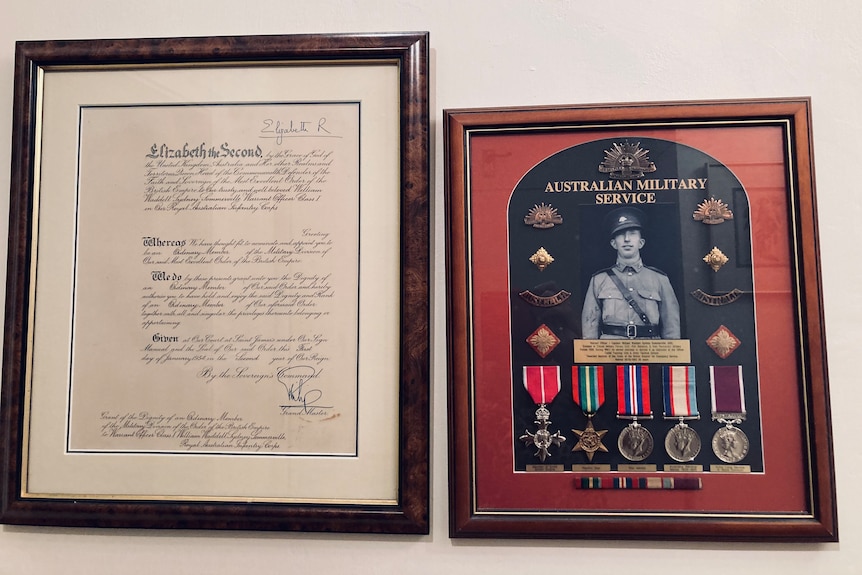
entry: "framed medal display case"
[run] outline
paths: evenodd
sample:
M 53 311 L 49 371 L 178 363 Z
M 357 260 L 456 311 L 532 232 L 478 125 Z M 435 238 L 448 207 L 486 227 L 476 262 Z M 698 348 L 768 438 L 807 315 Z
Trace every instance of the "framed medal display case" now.
M 238 529 L 427 534 L 429 526 L 428 137 L 428 33 L 407 33 L 19 42 L 16 48 L 13 161 L 2 399 L 2 522 L 7 524 L 153 528 Z
M 450 532 L 453 537 L 536 537 L 835 541 L 837 530 L 823 316 L 819 269 L 809 99 L 445 110 L 449 350 Z

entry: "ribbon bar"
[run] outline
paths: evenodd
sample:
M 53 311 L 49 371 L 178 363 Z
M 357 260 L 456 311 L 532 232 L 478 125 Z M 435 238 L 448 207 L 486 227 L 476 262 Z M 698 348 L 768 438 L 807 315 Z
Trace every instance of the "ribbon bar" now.
M 575 480 L 575 489 L 617 489 L 621 490 L 638 489 L 683 490 L 702 490 L 702 483 L 700 478 L 662 477 L 615 477 L 611 478 L 595 477 L 580 477 Z

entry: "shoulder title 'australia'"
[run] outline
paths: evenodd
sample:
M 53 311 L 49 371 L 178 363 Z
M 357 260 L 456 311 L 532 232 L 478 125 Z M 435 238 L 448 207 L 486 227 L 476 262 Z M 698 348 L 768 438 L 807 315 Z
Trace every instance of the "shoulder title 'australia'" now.
M 601 173 L 608 173 L 611 179 L 630 179 L 641 178 L 644 174 L 656 171 L 655 164 L 647 158 L 648 151 L 640 147 L 639 143 L 632 144 L 628 142 L 621 143 L 614 143 L 610 149 L 605 151 L 605 158 L 598 168 Z

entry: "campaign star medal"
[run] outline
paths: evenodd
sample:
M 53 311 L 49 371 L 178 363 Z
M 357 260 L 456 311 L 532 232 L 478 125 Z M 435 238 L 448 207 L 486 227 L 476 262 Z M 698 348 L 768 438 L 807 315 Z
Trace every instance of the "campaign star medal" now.
M 694 220 L 703 222 L 705 224 L 715 225 L 720 224 L 727 220 L 733 219 L 733 212 L 721 200 L 717 200 L 713 197 L 708 200 L 704 200 L 693 214 Z
M 552 228 L 556 225 L 564 223 L 562 217 L 558 214 L 557 209 L 548 204 L 543 203 L 532 207 L 524 218 L 524 223 L 538 229 L 547 229 Z
M 527 337 L 526 341 L 540 357 L 544 358 L 555 349 L 561 340 L 543 323 Z
M 737 349 L 741 342 L 727 327 L 721 325 L 706 340 L 707 345 L 721 358 L 725 359 Z
M 538 406 L 535 415 L 538 428 L 535 435 L 528 430 L 518 438 L 528 446 L 532 444 L 538 449 L 534 455 L 543 463 L 550 455 L 549 449 L 552 445 L 559 446 L 566 440 L 558 431 L 552 434 L 548 429 L 551 423 L 549 419 L 550 415 L 547 405 L 552 402 L 559 392 L 561 385 L 559 366 L 523 366 L 523 382 L 524 386 L 533 400 Z
M 704 262 L 708 264 L 712 268 L 714 272 L 718 272 L 718 270 L 730 260 L 718 247 L 713 247 L 711 251 L 702 258 Z
M 699 435 L 684 421 L 700 419 L 697 404 L 694 366 L 663 366 L 664 419 L 677 419 L 678 423 L 666 434 L 665 445 L 666 451 L 671 458 L 679 462 L 688 462 L 694 460 L 701 450 L 701 441 Z
M 604 402 L 605 398 L 604 391 L 603 366 L 572 366 L 573 396 L 575 403 L 581 407 L 588 419 L 586 428 L 582 431 L 572 429 L 579 439 L 572 451 L 584 451 L 591 463 L 594 455 L 597 451 L 608 452 L 607 448 L 602 443 L 602 438 L 607 434 L 608 430 L 595 430 L 591 419 Z
M 608 174 L 611 179 L 629 180 L 643 177 L 645 173 L 650 173 L 656 171 L 656 166 L 648 157 L 649 150 L 642 149 L 639 143 L 632 144 L 627 141 L 621 144 L 615 142 L 611 148 L 605 151 L 605 157 L 603 161 L 598 167 L 599 172 Z
M 620 452 L 626 459 L 636 462 L 645 459 L 653 452 L 653 439 L 651 433 L 644 427 L 638 423 L 638 419 L 652 419 L 652 412 L 650 407 L 648 365 L 617 365 L 617 383 L 618 403 L 617 418 L 633 420 L 621 433 L 618 439 L 618 445 Z
M 540 271 L 544 271 L 550 264 L 554 262 L 554 258 L 546 251 L 544 247 L 540 247 L 529 259 Z
M 744 422 L 746 415 L 742 366 L 710 366 L 710 382 L 712 413 L 712 420 L 724 423 L 724 427 L 717 430 L 712 439 L 712 447 L 715 454 L 720 460 L 731 464 L 739 462 L 747 456 L 750 444 L 746 434 L 734 425 Z

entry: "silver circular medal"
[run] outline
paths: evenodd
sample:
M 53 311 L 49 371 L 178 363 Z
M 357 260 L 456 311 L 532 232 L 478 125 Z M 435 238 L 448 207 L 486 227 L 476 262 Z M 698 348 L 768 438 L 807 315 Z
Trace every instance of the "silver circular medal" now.
M 749 440 L 743 431 L 733 426 L 726 426 L 717 430 L 712 439 L 712 447 L 715 454 L 719 459 L 727 463 L 737 463 L 747 456 L 749 449 Z
M 699 453 L 701 448 L 701 440 L 697 433 L 690 427 L 684 423 L 680 423 L 673 427 L 666 436 L 665 443 L 665 448 L 669 456 L 677 462 L 688 462 L 694 460 Z
M 623 429 L 618 439 L 618 447 L 622 455 L 627 459 L 635 462 L 644 460 L 652 453 L 653 447 L 653 437 L 646 428 L 635 422 Z

